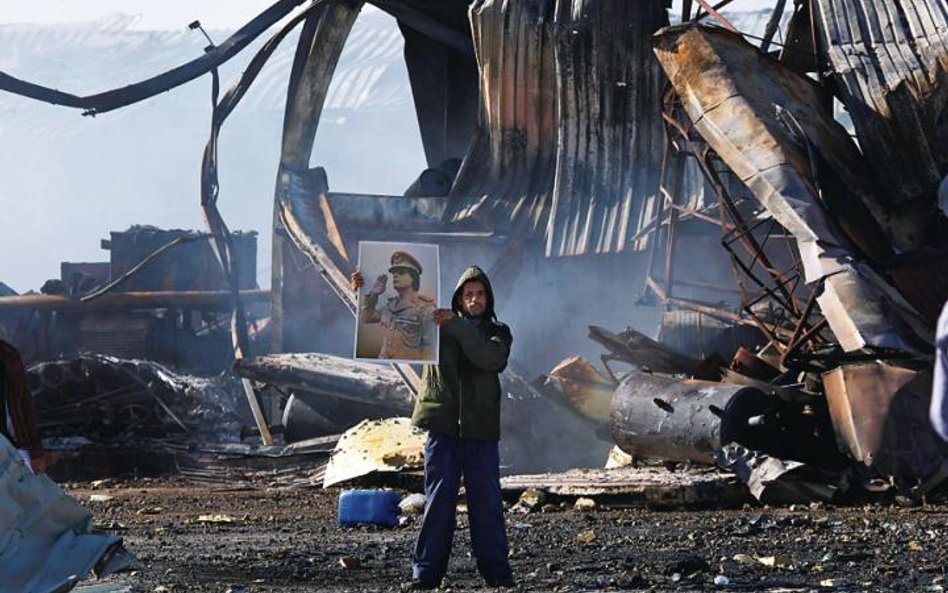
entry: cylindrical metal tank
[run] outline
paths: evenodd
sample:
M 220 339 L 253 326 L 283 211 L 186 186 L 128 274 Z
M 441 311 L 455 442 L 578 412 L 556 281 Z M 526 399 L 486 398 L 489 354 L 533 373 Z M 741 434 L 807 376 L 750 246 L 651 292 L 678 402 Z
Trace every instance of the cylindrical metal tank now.
M 764 415 L 775 406 L 775 398 L 755 388 L 751 387 L 641 373 L 626 376 L 615 391 L 611 411 L 613 440 L 623 451 L 636 456 L 678 461 L 714 462 L 714 452 L 724 444 L 734 441 L 740 442 L 752 429 L 750 419 Z

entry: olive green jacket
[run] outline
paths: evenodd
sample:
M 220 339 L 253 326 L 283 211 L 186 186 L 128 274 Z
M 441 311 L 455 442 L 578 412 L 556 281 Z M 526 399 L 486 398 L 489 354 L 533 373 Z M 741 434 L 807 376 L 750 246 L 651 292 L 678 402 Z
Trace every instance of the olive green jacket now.
M 412 418 L 413 424 L 421 428 L 460 437 L 487 440 L 498 440 L 500 436 L 500 416 L 501 394 L 499 375 L 506 367 L 513 336 L 508 327 L 496 321 L 492 289 L 486 274 L 478 267 L 472 266 L 464 272 L 458 282 L 452 301 L 456 317 L 441 326 L 438 364 L 425 367 Z M 460 296 L 463 285 L 470 280 L 480 280 L 487 290 L 488 302 L 485 314 L 478 320 L 465 319 L 461 314 Z

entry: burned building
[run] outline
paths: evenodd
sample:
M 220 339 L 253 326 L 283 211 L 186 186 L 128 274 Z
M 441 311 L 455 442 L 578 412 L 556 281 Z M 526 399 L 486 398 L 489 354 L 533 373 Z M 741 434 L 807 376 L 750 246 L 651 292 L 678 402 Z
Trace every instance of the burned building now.
M 602 353 L 584 337 L 587 326 L 657 328 L 665 346 L 642 340 L 642 332 L 593 333 L 613 364 L 598 386 L 614 384 L 612 436 L 628 452 L 707 462 L 732 441 L 750 450 L 820 465 L 820 450 L 828 450 L 824 470 L 838 470 L 839 454 L 905 480 L 932 480 L 940 475 L 945 448 L 918 425 L 930 363 L 934 315 L 944 301 L 945 217 L 937 202 L 938 185 L 948 172 L 945 106 L 948 89 L 948 10 L 942 0 L 778 0 L 762 33 L 749 35 L 712 5 L 684 0 L 682 24 L 669 26 L 668 1 L 573 0 L 568 2 L 375 0 L 370 3 L 395 17 L 405 40 L 405 59 L 428 167 L 403 195 L 361 195 L 331 191 L 331 172 L 309 162 L 337 63 L 363 2 L 316 2 L 295 14 L 259 51 L 245 72 L 222 96 L 215 91 L 211 133 L 202 163 L 201 203 L 229 293 L 238 298 L 243 267 L 218 209 L 217 150 L 220 129 L 289 30 L 301 26 L 289 82 L 273 209 L 270 351 L 348 355 L 355 298 L 347 286 L 358 241 L 392 239 L 439 244 L 446 278 L 476 260 L 496 281 L 500 315 L 518 327 L 513 356 L 530 376 L 546 371 L 567 355 Z M 116 109 L 209 72 L 216 78 L 216 67 L 302 3 L 280 1 L 203 57 L 142 83 L 88 97 L 71 96 L 6 76 L 0 80 L 3 89 L 96 113 Z M 234 298 L 232 347 L 239 362 L 249 354 L 246 308 Z M 671 447 L 643 442 L 637 422 L 665 427 Z M 836 103 L 846 108 L 856 139 L 837 120 Z M 414 370 L 397 364 L 400 377 L 412 388 Z
M 111 254 L 108 262 L 62 262 L 60 278 L 47 281 L 40 294 L 0 296 L 0 318 L 11 340 L 18 344 L 28 362 L 33 363 L 86 352 L 132 359 L 150 359 L 191 371 L 216 372 L 229 367 L 232 356 L 229 335 L 231 300 L 228 287 L 206 233 L 139 226 L 113 233 L 100 244 Z M 259 290 L 256 281 L 256 233 L 237 232 L 232 235 L 244 274 L 237 288 L 252 305 L 257 321 L 267 317 L 266 299 L 269 293 Z

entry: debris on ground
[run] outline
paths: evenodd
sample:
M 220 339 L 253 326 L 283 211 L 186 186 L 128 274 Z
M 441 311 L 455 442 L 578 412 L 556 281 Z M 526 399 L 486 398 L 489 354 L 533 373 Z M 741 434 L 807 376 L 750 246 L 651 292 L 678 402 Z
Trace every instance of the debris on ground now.
M 379 472 L 399 472 L 407 470 L 422 470 L 424 463 L 424 449 L 427 432 L 412 426 L 409 418 L 391 418 L 383 420 L 365 420 L 345 432 L 339 439 L 326 468 L 323 486 L 327 487 Z

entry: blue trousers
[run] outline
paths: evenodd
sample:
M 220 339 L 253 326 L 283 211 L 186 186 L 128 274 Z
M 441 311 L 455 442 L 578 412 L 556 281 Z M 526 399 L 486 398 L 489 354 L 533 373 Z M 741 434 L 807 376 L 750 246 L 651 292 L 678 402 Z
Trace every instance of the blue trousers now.
M 499 457 L 497 441 L 460 438 L 430 431 L 425 447 L 425 479 L 426 509 L 413 557 L 413 574 L 415 579 L 430 584 L 439 584 L 446 573 L 456 524 L 455 513 L 461 477 L 463 476 L 468 508 L 472 548 L 479 572 L 489 584 L 511 580 L 512 574 L 508 559 L 508 550 L 499 479 Z

